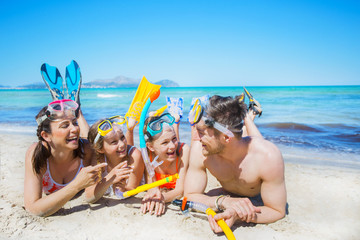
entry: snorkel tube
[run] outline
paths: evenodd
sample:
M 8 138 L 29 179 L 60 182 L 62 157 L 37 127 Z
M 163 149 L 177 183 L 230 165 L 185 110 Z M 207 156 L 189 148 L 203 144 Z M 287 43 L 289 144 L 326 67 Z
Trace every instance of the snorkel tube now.
M 171 202 L 176 206 L 180 206 L 183 212 L 190 208 L 200 212 L 207 213 L 205 214 L 210 215 L 213 217 L 217 214 L 210 208 L 206 205 L 201 203 L 191 201 L 187 201 L 186 197 L 185 196 L 183 200 L 176 199 Z M 236 240 L 236 239 L 233 233 L 230 228 L 225 222 L 223 219 L 221 219 L 217 221 L 217 223 L 221 228 L 226 236 L 228 240 Z
M 152 183 L 146 184 L 139 186 L 136 188 L 135 189 L 124 192 L 119 191 L 121 190 L 115 189 L 115 193 L 118 198 L 123 199 L 124 199 L 137 194 L 141 192 L 143 192 L 152 188 L 160 186 L 173 181 L 179 178 L 179 174 L 175 174 L 157 181 Z
M 153 92 L 147 100 L 145 104 L 140 117 L 139 128 L 139 132 L 140 148 L 143 160 L 147 171 L 151 179 L 155 174 L 154 169 L 159 165 L 161 165 L 156 160 L 155 158 L 153 162 L 150 162 L 150 160 L 148 154 L 145 140 L 144 133 L 143 131 L 146 117 L 148 110 L 152 102 L 156 100 L 159 96 L 160 94 L 160 90 L 156 90 L 158 91 Z

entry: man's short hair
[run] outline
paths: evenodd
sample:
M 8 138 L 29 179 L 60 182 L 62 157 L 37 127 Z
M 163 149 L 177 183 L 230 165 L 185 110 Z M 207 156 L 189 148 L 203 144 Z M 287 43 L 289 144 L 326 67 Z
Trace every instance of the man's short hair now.
M 206 110 L 207 115 L 214 119 L 217 122 L 227 127 L 231 131 L 238 137 L 242 136 L 243 121 L 246 115 L 247 109 L 246 104 L 242 101 L 240 101 L 240 96 L 230 97 L 224 97 L 217 95 L 213 95 L 209 100 Z

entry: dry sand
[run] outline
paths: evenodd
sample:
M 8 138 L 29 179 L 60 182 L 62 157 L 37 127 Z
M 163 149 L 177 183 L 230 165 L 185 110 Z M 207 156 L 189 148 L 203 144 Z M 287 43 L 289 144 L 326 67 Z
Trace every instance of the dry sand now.
M 81 196 L 70 201 L 57 214 L 45 218 L 33 216 L 24 210 L 23 203 L 24 156 L 28 146 L 35 141 L 35 137 L 23 135 L 10 135 L 2 134 L 0 138 L 0 159 L 1 163 L 0 174 L 0 239 L 14 238 L 19 239 L 226 239 L 225 235 L 217 235 L 212 232 L 204 214 L 194 213 L 192 218 L 185 218 L 176 206 L 168 205 L 166 214 L 160 217 L 141 214 L 139 210 L 141 198 L 143 194 L 124 200 L 104 198 L 95 204 L 87 204 Z M 272 224 L 238 224 L 233 227 L 234 234 L 238 240 L 245 239 L 360 239 L 360 170 L 292 164 L 286 163 L 286 182 L 288 197 L 289 213 L 284 219 Z M 209 187 L 215 187 L 219 185 L 214 178 L 210 177 L 209 182 Z M 289 162 L 287 158 L 285 153 L 285 162 Z

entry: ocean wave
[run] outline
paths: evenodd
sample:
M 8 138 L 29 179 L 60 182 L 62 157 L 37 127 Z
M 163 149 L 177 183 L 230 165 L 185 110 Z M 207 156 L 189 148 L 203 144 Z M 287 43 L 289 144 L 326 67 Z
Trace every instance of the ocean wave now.
M 109 98 L 122 97 L 120 95 L 114 94 L 97 94 L 97 97 L 100 98 Z
M 310 126 L 305 124 L 297 123 L 292 123 L 286 122 L 288 123 L 273 123 L 263 124 L 259 125 L 263 127 L 279 129 L 292 130 L 297 130 L 313 132 L 322 132 L 322 130 L 316 127 Z

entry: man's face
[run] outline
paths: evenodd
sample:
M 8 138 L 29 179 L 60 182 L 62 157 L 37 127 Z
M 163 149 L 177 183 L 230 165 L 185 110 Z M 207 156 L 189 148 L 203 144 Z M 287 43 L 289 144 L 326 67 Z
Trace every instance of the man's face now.
M 202 152 L 204 156 L 208 156 L 222 153 L 223 150 L 225 146 L 220 142 L 219 138 L 222 134 L 216 135 L 215 134 L 215 129 L 206 126 L 203 120 L 200 121 L 200 122 L 196 124 L 196 128 L 198 132 L 200 139 L 201 144 L 202 142 Z

